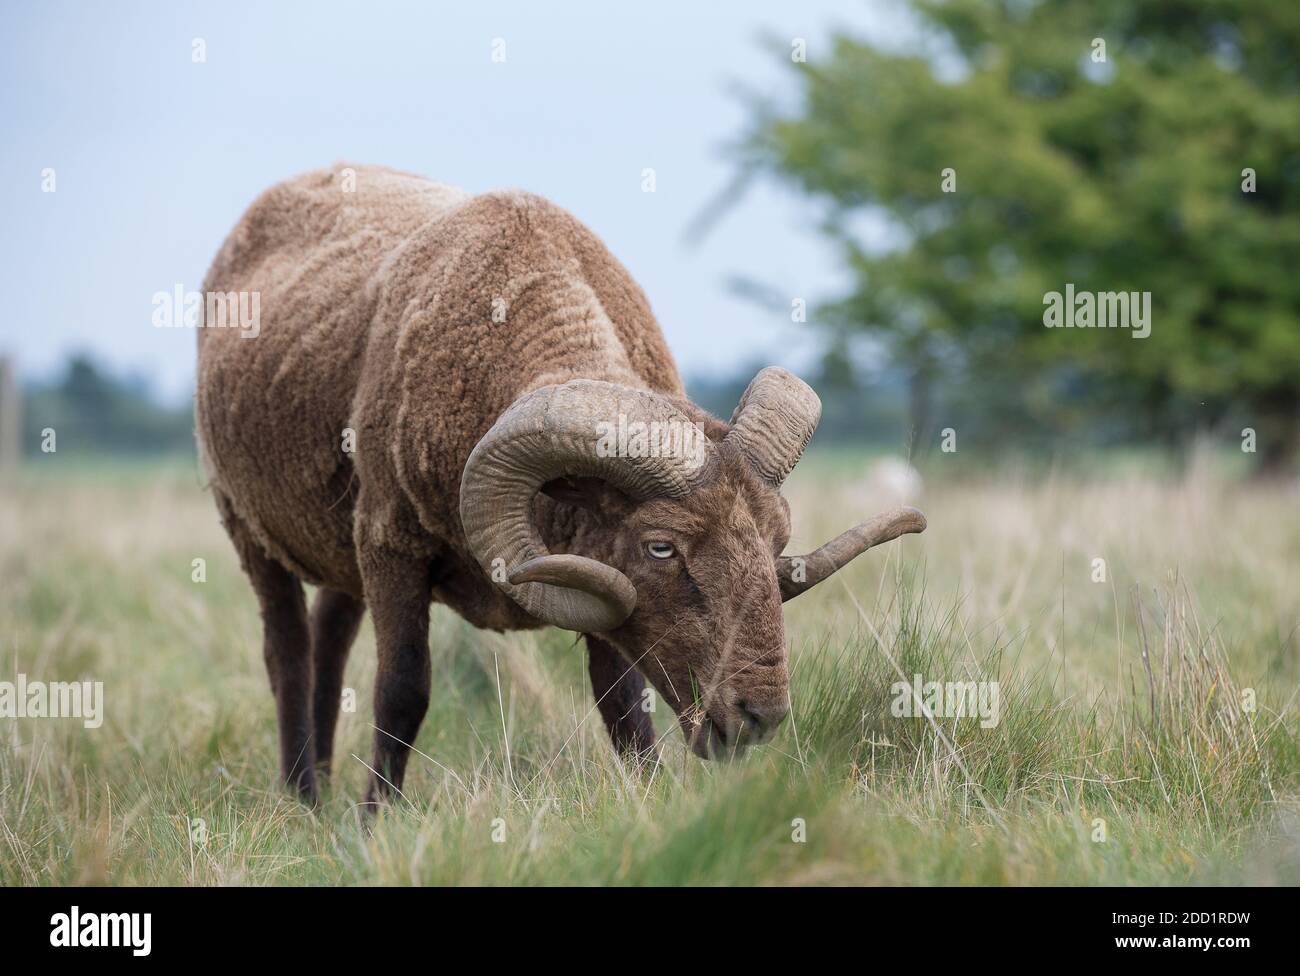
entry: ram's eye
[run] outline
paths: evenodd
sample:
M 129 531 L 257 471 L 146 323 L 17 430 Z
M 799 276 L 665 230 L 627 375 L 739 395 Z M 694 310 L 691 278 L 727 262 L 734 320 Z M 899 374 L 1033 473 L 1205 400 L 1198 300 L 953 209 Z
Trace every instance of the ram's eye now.
M 651 542 L 646 545 L 647 553 L 653 558 L 663 560 L 672 558 L 675 554 L 675 548 L 670 543 L 662 542 Z

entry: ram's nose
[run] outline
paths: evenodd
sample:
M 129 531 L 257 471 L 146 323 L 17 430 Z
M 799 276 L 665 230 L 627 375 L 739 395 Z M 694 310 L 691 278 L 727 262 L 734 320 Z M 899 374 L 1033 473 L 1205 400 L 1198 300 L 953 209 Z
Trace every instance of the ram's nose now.
M 772 735 L 788 713 L 788 704 L 784 702 L 761 702 L 742 700 L 736 703 L 744 724 L 744 731 L 747 737 L 759 740 L 764 740 Z

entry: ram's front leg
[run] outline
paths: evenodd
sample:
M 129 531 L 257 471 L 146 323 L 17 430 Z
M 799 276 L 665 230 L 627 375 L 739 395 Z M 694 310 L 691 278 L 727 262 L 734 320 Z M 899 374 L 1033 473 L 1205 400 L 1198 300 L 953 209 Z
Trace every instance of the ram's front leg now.
M 586 640 L 589 653 L 589 671 L 594 696 L 612 742 L 619 754 L 625 758 L 644 759 L 653 757 L 656 736 L 651 713 L 646 710 L 645 681 L 639 672 L 625 661 L 613 646 L 588 634 Z
M 376 733 L 370 781 L 365 803 L 371 807 L 400 792 L 409 752 L 428 707 L 431 681 L 428 639 L 430 588 L 428 563 L 402 554 L 372 551 L 360 555 L 366 603 L 371 609 L 378 651 L 374 706 Z

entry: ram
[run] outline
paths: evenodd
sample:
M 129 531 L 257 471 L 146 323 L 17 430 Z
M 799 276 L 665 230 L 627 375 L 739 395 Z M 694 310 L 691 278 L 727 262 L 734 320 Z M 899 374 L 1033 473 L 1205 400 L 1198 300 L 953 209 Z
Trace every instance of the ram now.
M 266 664 L 277 707 L 282 775 L 309 803 L 329 766 L 346 656 L 367 606 L 378 642 L 374 756 L 366 803 L 379 803 L 401 786 L 406 760 L 431 696 L 427 622 L 432 601 L 447 605 L 476 627 L 502 631 L 554 626 L 584 634 L 593 692 L 615 748 L 628 758 L 652 753 L 656 731 L 639 704 L 647 681 L 676 713 L 686 741 L 702 757 L 729 756 L 769 736 L 788 711 L 788 677 L 781 602 L 806 591 L 871 546 L 926 527 L 923 515 L 907 507 L 874 518 L 805 556 L 784 557 L 791 521 L 780 488 L 813 434 L 821 404 L 811 388 L 780 368 L 761 370 L 726 424 L 690 402 L 645 295 L 598 239 L 566 211 L 522 191 L 474 195 L 389 169 L 357 166 L 311 173 L 270 188 L 245 213 L 213 261 L 204 292 L 259 295 L 257 329 L 199 328 L 196 433 L 215 503 L 261 606 Z M 319 587 L 309 614 L 302 583 Z

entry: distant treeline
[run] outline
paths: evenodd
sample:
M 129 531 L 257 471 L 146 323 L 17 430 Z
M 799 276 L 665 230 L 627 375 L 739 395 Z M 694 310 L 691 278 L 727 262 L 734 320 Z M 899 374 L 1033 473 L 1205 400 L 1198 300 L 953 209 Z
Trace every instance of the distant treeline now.
M 918 390 L 917 376 L 898 366 L 866 368 L 834 346 L 819 363 L 800 376 L 816 390 L 824 408 L 814 444 L 859 445 L 923 457 L 941 450 L 946 441 L 971 460 L 989 462 L 1008 456 L 1065 458 L 1073 454 L 1115 448 L 1155 450 L 1176 461 L 1200 438 L 1240 448 L 1240 431 L 1247 421 L 1242 411 L 1230 411 L 1200 424 L 1172 423 L 1142 400 L 1139 392 L 1062 364 L 1022 380 L 999 372 L 987 377 L 954 369 L 945 382 L 933 382 Z M 749 380 L 766 363 L 756 362 L 730 377 L 687 377 L 687 389 L 694 401 L 726 420 Z M 1186 397 L 1182 416 L 1194 416 L 1199 406 Z
M 899 374 L 884 373 L 866 384 L 838 375 L 824 363 L 820 368 L 801 377 L 817 391 L 822 401 L 823 413 L 817 431 L 817 443 L 857 443 L 905 450 L 909 427 L 905 379 Z M 723 420 L 729 419 L 740 397 L 755 374 L 769 363 L 757 361 L 729 376 L 687 376 L 686 383 L 688 393 L 693 401 Z
M 61 375 L 51 382 L 28 385 L 23 392 L 22 428 L 23 454 L 41 454 L 47 431 L 53 431 L 58 455 L 150 455 L 185 453 L 194 451 L 192 410 L 188 406 L 172 407 L 161 405 L 142 380 L 114 375 L 85 354 L 73 355 Z
M 1121 389 L 1108 389 L 1063 370 L 1054 381 L 1021 385 L 970 381 L 949 389 L 932 391 L 918 430 L 913 380 L 900 368 L 869 370 L 853 366 L 847 357 L 833 350 L 803 376 L 819 394 L 824 408 L 815 443 L 872 447 L 923 456 L 939 449 L 945 430 L 956 431 L 961 451 L 987 461 L 1003 454 L 1059 454 L 1117 446 L 1157 447 L 1178 453 L 1186 442 L 1150 420 L 1152 416 Z M 59 455 L 139 455 L 188 454 L 194 451 L 192 410 L 189 405 L 162 405 L 143 379 L 115 374 L 85 354 L 72 356 L 63 372 L 50 382 L 30 384 L 23 390 L 22 435 L 24 454 L 40 454 L 46 430 L 55 430 Z M 749 381 L 767 363 L 755 361 L 729 375 L 687 376 L 687 389 L 693 400 L 717 416 L 727 420 Z M 1236 428 L 1232 424 L 1202 431 L 1230 441 Z
M 86 354 L 75 354 L 56 378 L 42 383 L 28 383 L 23 392 L 23 451 L 27 455 L 40 454 L 46 430 L 56 431 L 58 454 L 145 455 L 192 453 L 194 449 L 192 409 L 188 405 L 172 406 L 162 405 L 143 379 L 116 374 Z M 806 377 L 823 398 L 823 416 L 818 435 L 819 443 L 832 441 L 903 447 L 908 429 L 905 379 L 889 374 L 863 384 L 824 365 L 813 375 Z M 729 417 L 749 381 L 765 363 L 756 362 L 730 375 L 687 377 L 688 392 L 696 402 L 724 420 Z

